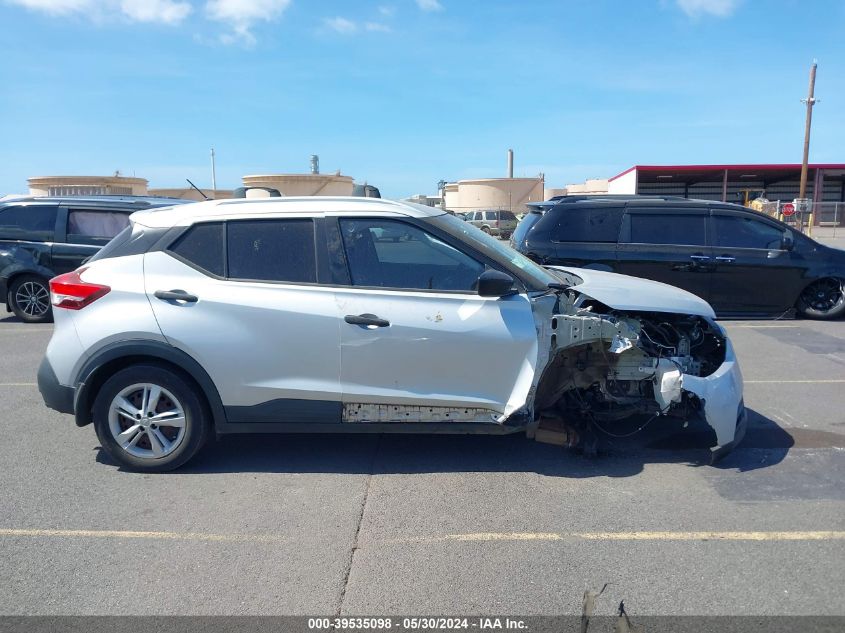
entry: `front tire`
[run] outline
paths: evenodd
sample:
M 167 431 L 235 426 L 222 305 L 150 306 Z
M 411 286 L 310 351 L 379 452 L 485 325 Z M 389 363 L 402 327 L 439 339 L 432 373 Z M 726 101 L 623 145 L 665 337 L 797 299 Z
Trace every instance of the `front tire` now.
M 178 373 L 166 367 L 153 364 L 131 366 L 117 372 L 103 384 L 94 402 L 93 419 L 97 435 L 104 450 L 120 465 L 132 471 L 153 473 L 173 470 L 188 462 L 202 447 L 208 438 L 210 423 L 206 405 L 198 389 Z
M 47 323 L 52 321 L 52 315 L 49 286 L 47 281 L 37 275 L 22 275 L 14 279 L 9 289 L 8 298 L 8 305 L 17 317 L 27 323 Z
M 808 318 L 817 319 L 833 319 L 845 315 L 845 280 L 836 278 L 824 278 L 816 281 L 809 285 L 800 295 L 796 306 L 800 314 Z

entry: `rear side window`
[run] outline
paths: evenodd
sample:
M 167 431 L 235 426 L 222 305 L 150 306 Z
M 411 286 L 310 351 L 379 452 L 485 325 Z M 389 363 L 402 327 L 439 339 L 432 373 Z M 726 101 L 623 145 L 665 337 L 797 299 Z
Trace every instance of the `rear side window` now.
M 630 215 L 630 243 L 636 243 L 670 245 L 687 245 L 702 246 L 706 245 L 706 217 L 703 213 L 699 214 L 645 213 L 635 213 Z
M 67 241 L 71 243 L 94 244 L 105 244 L 129 226 L 129 213 L 112 211 L 86 210 L 77 210 L 71 209 L 68 214 L 67 227 Z
M 57 207 L 33 205 L 7 207 L 0 210 L 0 238 L 36 241 L 53 241 L 57 214 Z
M 497 213 L 494 211 L 488 211 L 484 213 L 486 221 L 495 221 L 497 218 Z
M 224 270 L 223 223 L 202 223 L 194 225 L 173 244 L 169 250 L 190 263 L 214 275 L 223 276 Z
M 309 219 L 286 219 L 282 220 L 256 220 L 230 221 L 227 225 L 228 274 L 229 278 L 300 283 L 317 283 L 314 222 Z
M 500 214 L 500 220 L 514 221 L 517 219 L 515 215 L 512 212 L 508 211 L 501 211 Z
M 618 238 L 624 207 L 598 207 L 578 209 L 571 209 L 563 207 L 554 212 L 558 215 L 558 221 L 552 232 L 552 240 L 558 242 L 604 242 L 615 243 Z

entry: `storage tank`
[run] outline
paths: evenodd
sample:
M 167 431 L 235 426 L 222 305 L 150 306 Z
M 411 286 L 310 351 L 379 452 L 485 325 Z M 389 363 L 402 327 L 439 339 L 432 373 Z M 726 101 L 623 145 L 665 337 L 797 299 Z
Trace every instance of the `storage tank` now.
M 541 176 L 533 178 L 503 178 L 462 180 L 458 182 L 458 208 L 453 210 L 460 211 L 491 209 L 508 210 L 518 213 L 525 211 L 525 204 L 529 202 L 542 201 L 544 192 L 544 180 Z
M 326 174 L 265 174 L 242 176 L 243 185 L 247 187 L 267 187 L 277 189 L 283 196 L 353 196 L 354 179 L 349 176 Z

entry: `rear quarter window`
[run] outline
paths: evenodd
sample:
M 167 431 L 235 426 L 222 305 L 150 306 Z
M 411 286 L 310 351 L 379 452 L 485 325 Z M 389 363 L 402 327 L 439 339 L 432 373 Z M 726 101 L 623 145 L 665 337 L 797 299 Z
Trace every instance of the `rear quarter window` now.
M 196 267 L 217 276 L 224 276 L 225 270 L 223 224 L 219 222 L 196 224 L 180 237 L 176 241 L 169 249 L 169 251 Z
M 58 208 L 54 206 L 36 205 L 22 205 L 7 207 L 0 209 L 0 239 L 6 239 L 49 242 L 54 239 L 56 221 Z

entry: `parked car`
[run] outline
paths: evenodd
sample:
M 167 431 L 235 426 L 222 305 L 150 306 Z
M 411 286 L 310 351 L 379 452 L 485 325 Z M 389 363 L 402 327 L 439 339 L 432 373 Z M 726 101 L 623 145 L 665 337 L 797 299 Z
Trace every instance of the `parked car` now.
M 836 318 L 845 314 L 845 251 L 825 246 L 767 215 L 733 204 L 668 197 L 571 197 L 532 205 L 532 211 L 523 219 L 512 237 L 511 246 L 535 261 L 547 265 L 577 266 L 621 273 L 664 282 L 686 290 L 708 301 L 719 316 L 778 316 L 795 309 L 803 316 L 822 319 Z
M 485 232 L 495 236 L 500 236 L 507 239 L 517 227 L 518 221 L 515 215 L 509 211 L 501 211 L 491 210 L 489 211 L 481 211 L 467 212 L 467 221 Z
M 185 203 L 187 201 L 164 198 L 113 197 L 98 196 L 94 197 L 7 197 L 0 201 L 0 300 L 6 304 L 6 309 L 27 323 L 49 322 L 52 317 L 49 294 L 48 279 L 75 269 L 86 259 L 94 254 L 129 224 L 129 215 L 137 210 Z
M 644 416 L 667 424 L 699 417 L 712 427 L 716 453 L 728 450 L 741 438 L 745 423 L 741 376 L 731 344 L 706 301 L 670 286 L 607 273 L 541 267 L 498 240 L 435 208 L 377 199 L 311 197 L 206 202 L 131 215 L 130 227 L 83 266 L 50 281 L 56 326 L 37 376 L 46 406 L 74 415 L 78 426 L 93 424 L 103 448 L 123 467 L 144 471 L 165 471 L 185 463 L 211 435 L 245 432 L 371 432 L 560 434 L 570 443 L 589 447 L 597 429 L 613 432 L 624 418 Z M 401 234 L 403 240 L 381 240 L 379 234 Z

